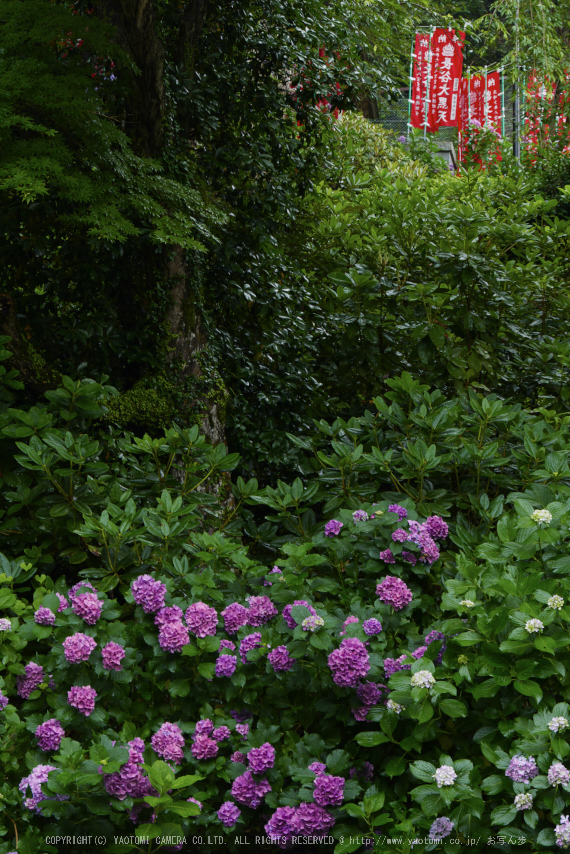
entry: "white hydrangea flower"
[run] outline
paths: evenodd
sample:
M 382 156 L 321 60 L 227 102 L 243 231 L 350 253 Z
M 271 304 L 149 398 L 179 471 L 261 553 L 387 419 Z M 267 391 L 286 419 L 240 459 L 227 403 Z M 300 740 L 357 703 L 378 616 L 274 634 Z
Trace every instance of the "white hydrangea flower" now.
M 525 628 L 527 632 L 532 633 L 541 632 L 544 628 L 543 623 L 538 619 L 534 618 L 529 620 L 525 624 Z
M 457 774 L 451 765 L 443 765 L 438 768 L 433 776 L 435 778 L 437 786 L 440 788 L 443 786 L 449 786 L 453 785 L 457 777 Z
M 421 670 L 413 674 L 411 678 L 411 687 L 429 688 L 428 689 L 434 685 L 436 681 L 433 675 L 430 671 L 425 670 Z
M 560 716 L 558 717 L 554 717 L 549 721 L 548 725 L 548 729 L 555 733 L 560 732 L 568 728 L 569 724 L 568 720 L 564 717 Z
M 469 608 L 475 607 L 476 603 L 471 600 L 467 599 L 463 599 L 465 600 L 461 600 L 460 605 Z
M 524 810 L 531 809 L 533 805 L 533 795 L 529 793 L 523 793 L 515 796 L 514 803 L 516 810 Z
M 549 599 L 547 604 L 550 609 L 560 610 L 564 606 L 565 600 L 561 596 L 557 595 L 552 595 Z
M 324 619 L 319 616 L 311 615 L 302 620 L 302 627 L 305 631 L 309 630 L 314 632 L 318 628 L 324 626 Z
M 392 711 L 399 715 L 403 711 L 404 707 L 390 699 L 388 699 L 386 703 L 386 708 L 390 711 Z
M 11 629 L 11 622 L 10 620 L 5 618 L 1 618 L 0 621 L 0 631 L 10 631 Z
M 537 525 L 548 524 L 552 521 L 552 514 L 548 510 L 544 509 L 537 509 L 531 514 L 531 518 Z

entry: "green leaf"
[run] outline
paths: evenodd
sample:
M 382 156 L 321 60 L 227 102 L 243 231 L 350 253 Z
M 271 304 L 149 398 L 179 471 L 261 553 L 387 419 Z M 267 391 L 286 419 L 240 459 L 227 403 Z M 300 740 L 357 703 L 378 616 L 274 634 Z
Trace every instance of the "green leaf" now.
M 387 736 L 380 732 L 363 732 L 356 735 L 355 739 L 358 744 L 364 747 L 373 747 L 385 742 L 389 741 Z
M 463 702 L 455 699 L 446 699 L 439 702 L 439 707 L 442 712 L 453 718 L 464 717 L 467 715 L 467 708 Z

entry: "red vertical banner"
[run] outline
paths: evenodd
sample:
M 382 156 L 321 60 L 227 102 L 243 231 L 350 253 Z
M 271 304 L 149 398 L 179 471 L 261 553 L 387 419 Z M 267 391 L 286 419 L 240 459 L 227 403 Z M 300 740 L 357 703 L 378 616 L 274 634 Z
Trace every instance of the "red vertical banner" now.
M 481 134 L 480 130 L 487 128 L 493 130 L 498 140 L 502 135 L 502 119 L 501 76 L 499 72 L 492 72 L 485 75 L 474 75 L 468 80 L 463 78 L 460 89 L 458 130 L 459 134 L 459 162 L 466 162 L 472 160 L 482 165 L 480 158 L 467 150 L 469 146 L 477 148 L 476 140 Z M 500 152 L 497 148 L 493 155 L 495 160 L 501 160 Z
M 432 63 L 430 88 L 429 92 L 430 108 L 429 112 L 430 118 L 428 129 L 435 132 L 441 127 L 457 126 L 458 120 L 458 108 L 459 92 L 462 74 L 464 33 L 456 34 L 454 29 L 436 29 L 433 34 L 432 41 Z
M 426 118 L 426 101 L 428 89 L 428 79 L 431 75 L 430 64 L 430 34 L 416 34 L 415 41 L 412 80 L 412 99 L 410 113 L 410 124 L 417 128 L 423 128 Z M 428 129 L 430 124 L 429 103 L 428 105 Z

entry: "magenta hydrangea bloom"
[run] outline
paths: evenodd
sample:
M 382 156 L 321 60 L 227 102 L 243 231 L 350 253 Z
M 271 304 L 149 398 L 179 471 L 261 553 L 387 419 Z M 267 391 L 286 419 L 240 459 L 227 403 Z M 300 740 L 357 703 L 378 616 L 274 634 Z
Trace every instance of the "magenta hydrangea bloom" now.
M 273 767 L 275 759 L 275 749 L 270 743 L 266 742 L 258 748 L 252 748 L 249 752 L 247 758 L 249 767 L 254 774 L 261 774 Z
M 218 820 L 226 827 L 231 827 L 236 823 L 241 813 L 238 807 L 233 803 L 227 800 L 219 809 L 217 812 Z
M 391 536 L 393 541 L 401 543 L 408 541 L 408 534 L 405 530 L 400 528 L 393 532 Z
M 248 605 L 249 605 L 248 625 L 252 627 L 258 627 L 270 621 L 274 616 L 278 615 L 278 610 L 267 596 L 254 596 L 249 599 Z
M 145 574 L 140 576 L 131 583 L 131 592 L 136 603 L 142 606 L 145 613 L 153 613 L 165 606 L 166 585 L 163 583 L 154 579 L 149 574 Z
M 203 807 L 203 806 L 202 802 L 201 802 L 196 799 L 192 797 L 188 797 L 190 798 L 187 798 L 187 802 L 193 803 L 197 805 L 198 806 L 200 811 L 202 811 Z
M 261 635 L 259 632 L 255 632 L 248 635 L 243 638 L 240 644 L 240 655 L 243 662 L 247 662 L 247 654 L 254 649 L 261 645 Z
M 116 643 L 111 641 L 101 650 L 103 665 L 104 669 L 118 671 L 122 670 L 122 666 L 121 662 L 126 653 L 123 647 Z
M 403 550 L 401 554 L 401 558 L 413 566 L 415 566 L 417 562 L 417 558 L 415 554 L 409 551 Z
M 33 810 L 41 816 L 42 812 L 38 805 L 42 800 L 61 800 L 68 799 L 69 796 L 58 795 L 53 799 L 42 792 L 42 784 L 47 782 L 50 771 L 57 770 L 55 766 L 47 765 L 37 765 L 32 770 L 28 776 L 23 778 L 19 785 L 20 792 L 25 795 L 29 786 L 32 794 L 32 798 L 25 798 L 24 805 L 29 809 Z
M 190 605 L 186 611 L 186 622 L 190 632 L 200 638 L 215 635 L 218 622 L 218 615 L 215 609 L 202 602 L 198 602 Z
M 321 806 L 337 806 L 341 804 L 343 799 L 343 792 L 345 781 L 343 777 L 329 775 L 327 774 L 319 774 L 314 781 L 314 796 L 315 802 Z
M 182 623 L 183 617 L 183 611 L 179 606 L 175 605 L 171 606 L 165 606 L 160 608 L 155 615 L 154 621 L 155 625 L 159 627 L 159 629 L 168 624 L 175 623 Z
M 236 647 L 236 646 L 232 641 L 227 639 L 224 639 L 220 641 L 219 650 L 220 650 L 220 654 L 223 649 L 228 649 L 234 651 L 235 651 Z
M 247 738 L 249 731 L 249 724 L 245 723 L 237 723 L 236 726 L 236 732 L 243 737 L 243 739 Z
M 412 657 L 417 660 L 421 659 L 426 651 L 428 647 L 424 645 L 419 647 L 413 652 L 412 653 Z
M 409 525 L 410 528 L 409 539 L 421 548 L 420 561 L 431 564 L 439 558 L 439 550 L 435 542 L 428 532 L 425 526 L 411 519 Z
M 382 684 L 377 684 L 368 680 L 367 682 L 358 685 L 356 692 L 359 699 L 365 706 L 373 706 L 378 704 L 381 698 L 383 691 L 388 691 L 387 687 Z
M 168 762 L 172 762 L 179 765 L 183 758 L 183 749 L 185 742 L 180 729 L 176 724 L 165 722 L 151 738 L 151 746 L 156 753 Z
M 251 770 L 247 770 L 233 781 L 231 789 L 231 793 L 236 800 L 254 809 L 259 806 L 264 796 L 271 791 L 271 787 L 268 781 L 264 778 L 258 781 L 255 780 Z
M 220 742 L 228 739 L 231 735 L 230 729 L 226 726 L 223 725 L 214 729 L 212 733 L 212 737 L 216 742 Z
M 356 687 L 360 679 L 368 673 L 370 666 L 368 653 L 364 644 L 358 638 L 347 638 L 342 641 L 339 649 L 333 651 L 328 657 L 328 664 L 333 674 L 333 681 L 338 685 L 345 687 Z
M 145 743 L 138 737 L 128 742 L 129 748 L 129 760 L 116 772 L 104 776 L 104 785 L 108 794 L 123 801 L 126 797 L 141 798 L 148 796 L 157 796 L 158 793 L 151 784 L 142 767 Z
M 168 622 L 162 625 L 159 631 L 158 640 L 161 648 L 169 652 L 175 653 L 180 652 L 185 645 L 190 643 L 188 629 L 179 621 Z
M 434 641 L 440 640 L 443 641 L 441 648 L 435 660 L 435 664 L 438 665 L 442 663 L 443 657 L 447 647 L 445 642 L 446 638 L 445 634 L 437 630 L 432 630 L 424 639 L 424 643 L 428 646 Z
M 362 706 L 364 707 L 353 708 L 351 709 L 353 716 L 357 721 L 361 722 L 367 720 L 367 715 L 370 710 L 370 706 Z
M 56 591 L 56 595 L 59 600 L 58 612 L 64 611 L 65 609 L 69 607 L 69 603 L 66 597 L 62 594 Z
M 434 515 L 434 516 L 429 517 L 423 525 L 424 529 L 432 539 L 444 539 L 448 536 L 449 530 L 447 523 L 439 516 Z
M 290 657 L 287 647 L 283 645 L 279 645 L 268 653 L 268 660 L 275 672 L 285 672 L 291 670 L 296 662 L 296 659 Z
M 55 622 L 55 615 L 49 608 L 45 607 L 41 607 L 34 613 L 34 620 L 36 624 L 41 625 L 45 625 L 52 626 Z
M 407 670 L 411 669 L 411 663 L 407 663 L 407 655 L 403 654 L 397 659 L 390 658 L 384 659 L 383 664 L 385 672 L 386 678 L 388 678 L 395 673 L 403 670 Z
M 350 615 L 344 622 L 342 627 L 342 631 L 340 632 L 340 636 L 343 636 L 345 634 L 345 630 L 348 625 L 353 624 L 359 623 L 359 618 L 353 615 Z
M 405 508 L 401 506 L 396 504 L 391 504 L 393 505 L 389 505 L 388 510 L 390 512 L 396 513 L 400 522 L 408 516 L 408 512 Z
M 325 834 L 334 826 L 335 822 L 334 817 L 330 815 L 326 809 L 317 803 L 310 803 L 302 802 L 296 809 L 293 824 L 297 835 L 312 835 L 319 836 Z
M 77 595 L 81 593 L 90 592 L 97 594 L 97 590 L 90 582 L 86 581 L 81 581 L 76 583 L 73 587 L 69 589 L 68 594 L 70 600 L 73 603 Z
M 273 814 L 270 820 L 265 824 L 265 832 L 274 844 L 278 844 L 282 848 L 286 848 L 295 834 L 294 821 L 296 810 L 294 807 L 287 806 L 285 807 L 278 807 Z
M 0 711 L 3 711 L 9 703 L 9 698 L 2 693 L 2 691 L 0 691 Z
M 379 559 L 388 564 L 394 564 L 396 561 L 392 552 L 389 548 L 379 553 Z
M 89 625 L 95 625 L 102 613 L 103 603 L 100 601 L 95 593 L 83 593 L 76 596 L 73 601 L 72 608 L 75 614 L 83 619 Z
M 234 763 L 240 763 L 245 764 L 248 757 L 244 753 L 239 751 L 235 751 L 230 757 L 230 761 Z
M 308 766 L 308 770 L 312 771 L 316 775 L 323 774 L 326 770 L 326 765 L 321 762 L 315 761 Z
M 218 677 L 231 677 L 236 670 L 237 660 L 235 656 L 228 654 L 223 654 L 216 660 L 215 669 L 215 675 Z
M 362 628 L 366 635 L 371 636 L 378 634 L 382 632 L 382 625 L 380 621 L 375 618 L 371 618 L 363 622 Z
M 38 747 L 45 752 L 52 750 L 58 750 L 60 746 L 61 741 L 65 735 L 64 729 L 58 719 L 51 719 L 37 726 L 35 731 L 35 735 L 38 740 Z
M 203 735 L 210 735 L 213 731 L 214 727 L 213 722 L 209 719 L 202 719 L 196 723 L 195 730 L 193 735 L 193 739 Z
M 225 631 L 229 634 L 236 634 L 239 629 L 248 624 L 249 610 L 239 603 L 235 602 L 227 606 L 221 613 L 224 620 L 224 625 Z
M 25 668 L 25 674 L 18 675 L 17 680 L 17 692 L 19 696 L 25 699 L 29 698 L 30 694 L 44 681 L 44 674 L 43 667 L 31 661 Z
M 202 760 L 214 758 L 218 752 L 218 745 L 215 740 L 212 739 L 205 735 L 198 735 L 195 739 L 191 749 L 193 755 L 197 760 Z
M 393 606 L 394 610 L 400 610 L 412 601 L 413 595 L 411 591 L 407 586 L 400 578 L 388 576 L 376 586 L 376 594 L 380 600 Z
M 331 538 L 339 534 L 340 531 L 343 526 L 342 522 L 333 519 L 326 523 L 324 532 L 326 536 Z
M 73 686 L 68 692 L 68 704 L 75 708 L 85 716 L 89 716 L 94 711 L 97 694 L 95 690 L 89 686 Z
M 509 777 L 515 782 L 519 782 L 527 784 L 536 776 L 540 773 L 533 756 L 528 759 L 521 755 L 515 755 L 512 758 L 508 767 L 504 774 Z
M 301 605 L 306 607 L 312 616 L 317 616 L 317 613 L 313 607 L 305 600 L 295 600 L 292 604 L 288 604 L 283 608 L 282 615 L 286 623 L 290 629 L 296 629 L 297 624 L 291 615 L 291 611 L 293 606 Z
M 64 652 L 66 660 L 71 663 L 77 663 L 88 660 L 92 651 L 96 648 L 97 644 L 94 639 L 89 636 L 82 633 L 76 633 L 64 639 L 63 644 Z

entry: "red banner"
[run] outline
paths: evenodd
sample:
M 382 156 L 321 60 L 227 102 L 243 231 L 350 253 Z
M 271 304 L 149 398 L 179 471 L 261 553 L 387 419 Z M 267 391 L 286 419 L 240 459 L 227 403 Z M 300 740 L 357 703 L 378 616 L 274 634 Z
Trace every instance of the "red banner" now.
M 410 114 L 410 122 L 413 127 L 423 128 L 426 117 L 426 105 L 428 76 L 430 72 L 430 39 L 428 34 L 416 34 L 415 40 L 412 82 L 412 100 Z M 429 129 L 429 106 L 428 104 L 427 115 Z
M 458 123 L 459 139 L 459 162 L 464 162 L 468 159 L 466 149 L 467 141 L 472 134 L 473 128 L 490 128 L 494 130 L 498 139 L 502 137 L 502 119 L 501 78 L 499 72 L 492 72 L 486 75 L 474 75 L 468 80 L 464 78 L 461 82 L 459 101 L 459 119 Z M 500 152 L 495 152 L 495 159 L 501 159 Z M 475 157 L 475 163 L 480 161 Z
M 524 136 L 522 141 L 527 150 L 535 151 L 538 147 L 541 136 L 545 141 L 550 135 L 550 126 L 555 88 L 554 84 L 548 79 L 541 79 L 534 70 L 526 84 L 526 105 L 524 121 Z M 567 125 L 567 105 L 570 100 L 570 92 L 565 87 L 565 91 L 559 92 L 556 121 L 556 136 L 566 143 L 563 149 L 566 153 L 569 149 L 570 129 Z M 567 85 L 570 89 L 570 74 L 566 73 Z
M 435 132 L 441 127 L 457 126 L 458 120 L 458 106 L 459 90 L 462 73 L 463 57 L 462 50 L 465 33 L 456 34 L 454 29 L 436 29 L 433 34 L 431 55 L 432 65 L 429 96 L 430 100 L 430 123 L 427 128 Z

